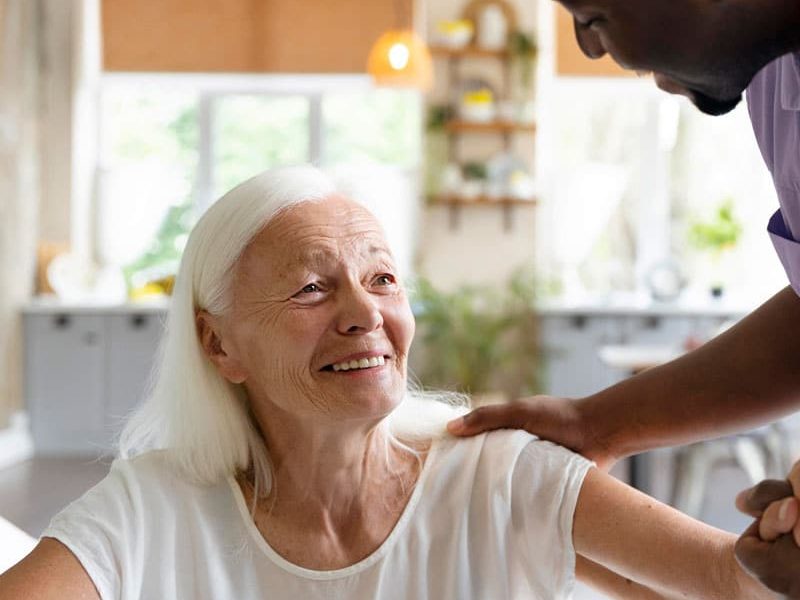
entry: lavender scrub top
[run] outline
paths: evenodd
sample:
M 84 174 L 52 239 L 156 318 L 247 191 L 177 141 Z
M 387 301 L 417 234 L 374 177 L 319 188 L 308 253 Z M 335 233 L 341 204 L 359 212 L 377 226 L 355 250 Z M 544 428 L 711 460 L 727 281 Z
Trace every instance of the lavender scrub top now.
M 781 208 L 769 220 L 768 231 L 793 288 L 800 296 L 800 51 L 779 57 L 761 70 L 752 81 L 747 91 L 747 101 L 752 123 L 762 155 L 772 175 Z

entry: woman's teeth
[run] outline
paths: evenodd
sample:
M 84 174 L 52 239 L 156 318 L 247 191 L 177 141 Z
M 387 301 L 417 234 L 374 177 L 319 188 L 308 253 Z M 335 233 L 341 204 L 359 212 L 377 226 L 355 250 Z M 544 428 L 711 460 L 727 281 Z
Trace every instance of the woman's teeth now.
M 357 360 L 353 360 L 335 364 L 333 366 L 333 371 L 343 371 L 368 368 L 373 367 L 380 366 L 385 364 L 385 360 L 383 356 L 376 356 L 378 357 L 364 358 Z

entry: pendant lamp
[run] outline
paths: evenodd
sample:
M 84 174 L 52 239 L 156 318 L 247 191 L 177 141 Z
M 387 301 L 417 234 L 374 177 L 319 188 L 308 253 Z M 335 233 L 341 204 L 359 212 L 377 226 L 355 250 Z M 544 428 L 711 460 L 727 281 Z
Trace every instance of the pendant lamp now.
M 398 28 L 387 31 L 380 36 L 371 49 L 368 58 L 367 69 L 376 84 L 380 86 L 416 88 L 424 91 L 431 88 L 433 81 L 433 71 L 431 55 L 427 46 L 423 39 L 410 28 Z M 397 0 L 399 5 L 409 0 Z

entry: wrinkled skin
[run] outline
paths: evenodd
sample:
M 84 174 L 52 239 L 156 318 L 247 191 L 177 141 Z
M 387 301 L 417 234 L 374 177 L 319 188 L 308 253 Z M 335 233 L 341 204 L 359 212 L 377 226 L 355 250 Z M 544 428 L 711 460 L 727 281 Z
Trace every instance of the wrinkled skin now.
M 726 113 L 738 104 L 745 89 L 755 74 L 772 59 L 796 47 L 800 41 L 800 35 L 788 25 L 800 23 L 800 4 L 793 0 L 558 0 L 573 16 L 576 36 L 579 46 L 588 57 L 595 58 L 608 54 L 624 68 L 653 72 L 658 86 L 666 91 L 685 95 L 703 112 L 714 115 Z

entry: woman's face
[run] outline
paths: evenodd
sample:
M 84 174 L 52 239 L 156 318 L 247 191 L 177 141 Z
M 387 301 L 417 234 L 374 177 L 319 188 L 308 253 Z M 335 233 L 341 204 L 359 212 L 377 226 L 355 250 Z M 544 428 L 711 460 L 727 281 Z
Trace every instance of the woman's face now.
M 238 383 L 244 383 L 252 403 L 265 402 L 300 417 L 324 417 L 336 420 L 374 420 L 386 415 L 402 400 L 406 387 L 407 356 L 416 325 L 382 230 L 373 216 L 357 203 L 338 196 L 319 202 L 308 202 L 293 206 L 273 219 L 246 249 L 236 267 L 233 288 L 233 308 L 224 319 L 221 347 L 231 368 L 222 374 Z

